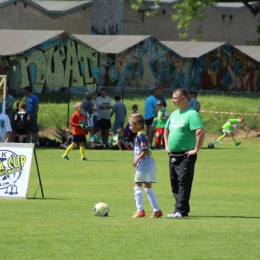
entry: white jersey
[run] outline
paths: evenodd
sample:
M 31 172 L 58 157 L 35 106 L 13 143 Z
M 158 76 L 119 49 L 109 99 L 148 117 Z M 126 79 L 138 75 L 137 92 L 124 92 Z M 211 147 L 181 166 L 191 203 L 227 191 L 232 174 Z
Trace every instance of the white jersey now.
M 8 132 L 12 132 L 12 130 L 9 118 L 6 114 L 2 113 L 0 115 L 0 143 L 4 143 L 6 139 L 7 135 L 5 134 Z

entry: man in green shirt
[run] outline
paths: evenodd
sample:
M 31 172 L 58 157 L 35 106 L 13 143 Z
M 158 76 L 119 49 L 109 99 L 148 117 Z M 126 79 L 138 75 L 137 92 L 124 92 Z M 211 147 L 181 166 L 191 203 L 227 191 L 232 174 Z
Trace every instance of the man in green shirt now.
M 190 106 L 188 102 L 188 94 L 186 90 L 182 88 L 174 91 L 172 100 L 174 105 L 179 108 L 172 113 L 166 123 L 165 127 L 164 136 L 167 154 L 169 154 L 170 180 L 173 195 L 176 201 L 175 205 L 175 209 L 173 213 L 167 215 L 168 218 L 181 218 L 187 216 L 190 211 L 190 207 L 189 202 L 194 174 L 195 165 L 197 158 L 197 154 L 203 145 L 204 139 L 204 127 L 200 115 L 192 108 Z
M 229 119 L 222 127 L 222 129 L 223 135 L 218 138 L 219 139 L 215 141 L 216 146 L 217 145 L 219 145 L 219 142 L 224 139 L 227 135 L 231 135 L 233 141 L 236 146 L 238 146 L 242 143 L 241 142 L 237 142 L 234 136 L 233 130 L 235 130 L 237 129 L 237 125 L 238 123 L 242 123 L 244 120 L 244 119 L 240 117 L 236 119 Z

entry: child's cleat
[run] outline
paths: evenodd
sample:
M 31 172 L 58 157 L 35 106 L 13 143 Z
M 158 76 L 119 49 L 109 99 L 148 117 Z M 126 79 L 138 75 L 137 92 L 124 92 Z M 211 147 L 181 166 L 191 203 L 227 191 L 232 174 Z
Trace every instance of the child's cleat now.
M 145 211 L 143 210 L 143 211 L 137 212 L 131 217 L 133 218 L 140 218 L 145 217 Z
M 62 155 L 62 158 L 65 160 L 69 160 L 68 156 Z
M 238 146 L 242 143 L 240 142 L 238 142 L 234 145 Z
M 84 157 L 80 160 L 84 161 L 88 161 L 88 159 Z
M 217 140 L 215 140 L 215 144 L 218 145 L 219 145 L 219 141 Z
M 163 216 L 163 214 L 161 210 L 157 211 L 159 212 L 153 212 L 153 214 L 149 217 L 152 218 L 159 218 Z

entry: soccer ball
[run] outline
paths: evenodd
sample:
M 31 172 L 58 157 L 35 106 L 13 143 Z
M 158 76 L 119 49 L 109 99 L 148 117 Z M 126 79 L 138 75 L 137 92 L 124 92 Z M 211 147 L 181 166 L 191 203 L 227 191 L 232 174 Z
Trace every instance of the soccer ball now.
M 106 203 L 102 202 L 97 203 L 94 207 L 94 214 L 95 216 L 99 216 L 103 217 L 108 216 L 109 211 L 109 207 Z
M 209 149 L 213 149 L 214 148 L 214 144 L 213 143 L 209 143 L 208 146 Z

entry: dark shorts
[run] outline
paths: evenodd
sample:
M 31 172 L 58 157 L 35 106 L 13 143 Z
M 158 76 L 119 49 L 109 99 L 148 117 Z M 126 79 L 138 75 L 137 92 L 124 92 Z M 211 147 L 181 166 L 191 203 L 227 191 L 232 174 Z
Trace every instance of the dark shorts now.
M 111 127 L 111 123 L 110 119 L 101 119 L 97 121 L 97 127 L 98 127 L 102 129 L 110 129 Z
M 78 144 L 81 143 L 85 143 L 86 141 L 86 136 L 84 135 L 73 135 L 72 141 Z
M 150 119 L 145 120 L 145 124 L 148 125 L 152 125 L 153 123 L 154 118 L 150 118 Z
M 39 130 L 37 122 L 37 115 L 36 117 L 30 116 L 30 121 L 29 119 L 27 123 L 28 125 L 28 131 L 29 133 L 33 133 L 35 134 L 39 132 Z

